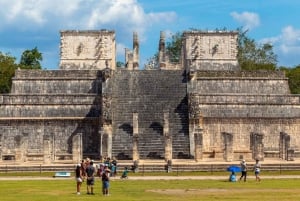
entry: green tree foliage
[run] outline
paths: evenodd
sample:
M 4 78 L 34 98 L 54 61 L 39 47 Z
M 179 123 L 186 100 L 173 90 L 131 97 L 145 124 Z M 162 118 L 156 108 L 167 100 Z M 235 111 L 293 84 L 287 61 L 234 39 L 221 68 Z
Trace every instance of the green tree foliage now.
M 273 51 L 273 47 L 270 43 L 260 44 L 260 45 L 255 42 L 255 40 L 251 39 L 246 35 L 247 31 L 243 31 L 240 29 L 238 29 L 239 34 L 238 39 L 238 56 L 237 54 L 239 64 L 243 70 L 275 70 L 277 65 L 277 56 Z
M 285 71 L 285 73 L 289 80 L 289 86 L 292 94 L 300 94 L 300 65 L 299 65 L 294 68 L 290 68 L 282 67 L 279 69 Z
M 11 88 L 12 78 L 14 76 L 15 70 L 18 66 L 19 65 L 14 62 L 16 62 L 16 58 L 8 54 L 3 54 L 1 51 L 0 54 L 0 93 L 9 93 Z
M 20 62 L 20 68 L 23 69 L 40 69 L 42 68 L 40 62 L 41 61 L 43 60 L 42 53 L 39 52 L 36 46 L 34 49 L 30 50 L 25 50 L 22 54 Z
M 25 69 L 40 69 L 42 68 L 40 62 L 41 60 L 42 62 L 42 55 L 38 50 L 35 46 L 35 48 L 31 50 L 25 50 L 22 54 L 21 59 L 19 64 L 16 63 L 16 58 L 8 54 L 4 54 L 0 51 L 0 93 L 9 93 L 11 88 L 12 82 L 12 77 L 14 76 L 16 68 Z
M 118 61 L 117 60 L 116 65 L 118 68 L 121 68 L 125 66 L 124 62 Z
M 179 62 L 181 55 L 181 51 L 183 39 L 183 34 L 182 32 L 178 32 L 171 36 L 171 41 L 167 42 L 166 45 L 167 52 L 169 56 L 170 61 L 173 62 Z

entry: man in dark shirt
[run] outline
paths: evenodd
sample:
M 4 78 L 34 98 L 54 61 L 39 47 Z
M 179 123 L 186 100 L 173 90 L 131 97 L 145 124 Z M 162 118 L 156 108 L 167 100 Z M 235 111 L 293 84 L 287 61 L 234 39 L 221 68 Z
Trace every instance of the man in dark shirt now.
M 93 188 L 95 180 L 94 176 L 95 174 L 95 168 L 93 166 L 93 161 L 90 161 L 90 162 L 86 169 L 87 183 L 87 194 L 91 194 L 94 195 Z

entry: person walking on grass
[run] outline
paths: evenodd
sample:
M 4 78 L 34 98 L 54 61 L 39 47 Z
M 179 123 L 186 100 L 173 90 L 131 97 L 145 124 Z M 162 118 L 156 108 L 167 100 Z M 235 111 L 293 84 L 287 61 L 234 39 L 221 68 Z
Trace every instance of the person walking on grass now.
M 242 174 L 239 180 L 241 181 L 243 178 L 245 183 L 246 182 L 247 176 L 247 165 L 245 160 L 242 160 L 241 165 L 241 172 Z
M 256 159 L 256 162 L 254 166 L 255 178 L 256 176 L 256 181 L 260 181 L 259 182 L 261 181 L 259 174 L 260 175 L 261 168 L 261 164 L 260 164 L 258 159 Z

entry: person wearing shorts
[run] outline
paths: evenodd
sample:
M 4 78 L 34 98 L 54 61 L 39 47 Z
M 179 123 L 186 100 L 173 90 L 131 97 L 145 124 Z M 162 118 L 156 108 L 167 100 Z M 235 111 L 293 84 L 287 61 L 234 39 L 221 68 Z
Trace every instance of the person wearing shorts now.
M 109 179 L 110 175 L 110 171 L 108 167 L 109 166 L 105 166 L 105 168 L 102 174 L 102 192 L 104 196 L 108 196 L 109 194 L 109 190 L 110 184 Z
M 256 180 L 257 181 L 261 181 L 260 176 L 259 176 L 261 168 L 261 164 L 260 164 L 258 159 L 257 158 L 255 165 L 254 164 L 254 169 Z
M 87 185 L 87 194 L 95 195 L 94 194 L 94 187 L 95 177 L 94 179 L 95 173 L 95 168 L 93 166 L 93 161 L 90 161 L 90 162 L 86 169 Z
M 77 186 L 77 195 L 80 195 L 80 191 L 81 185 L 83 181 L 83 176 L 81 168 L 81 164 L 78 164 L 76 165 L 75 174 Z

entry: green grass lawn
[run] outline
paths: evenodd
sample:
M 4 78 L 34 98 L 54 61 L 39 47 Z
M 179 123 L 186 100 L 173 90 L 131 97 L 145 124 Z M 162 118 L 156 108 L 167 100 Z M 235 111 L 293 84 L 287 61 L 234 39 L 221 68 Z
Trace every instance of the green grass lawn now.
M 199 200 L 203 201 L 222 200 L 269 201 L 287 201 L 300 200 L 300 179 L 265 179 L 260 182 L 256 182 L 252 179 L 246 182 L 238 182 L 232 183 L 221 179 L 219 180 L 153 180 L 149 181 L 135 180 L 111 180 L 111 194 L 108 198 L 101 195 L 101 184 L 98 178 L 95 187 L 95 195 L 86 195 L 86 182 L 82 186 L 82 195 L 75 195 L 76 184 L 74 179 L 66 179 L 30 181 L 0 181 L 0 190 L 1 200 L 6 201 L 69 201 L 84 200 L 97 201 L 101 200 L 124 201 L 184 201 L 189 200 L 194 201 Z

